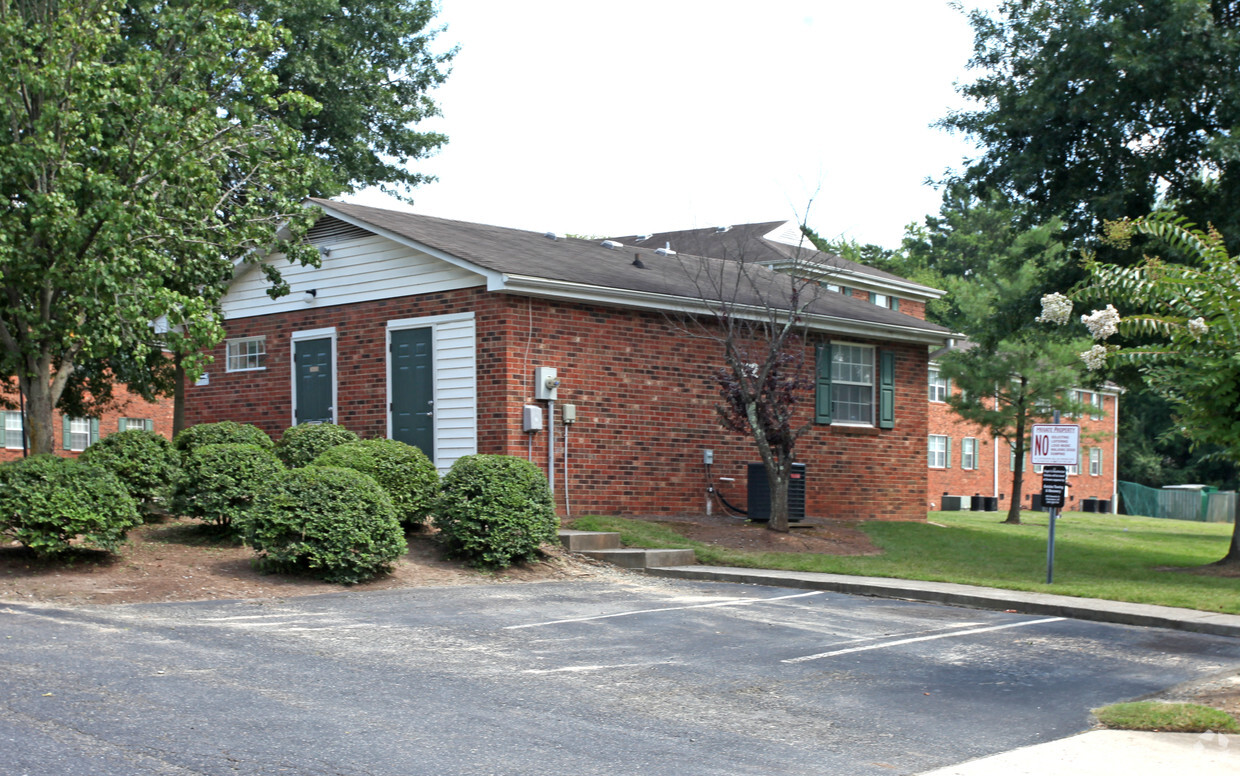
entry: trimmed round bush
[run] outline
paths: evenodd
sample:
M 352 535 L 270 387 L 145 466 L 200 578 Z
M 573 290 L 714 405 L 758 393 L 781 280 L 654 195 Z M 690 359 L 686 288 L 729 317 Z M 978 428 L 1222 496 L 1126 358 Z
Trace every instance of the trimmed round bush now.
M 349 584 L 364 581 L 390 569 L 393 562 L 408 550 L 389 496 L 371 477 L 350 469 L 312 466 L 284 471 L 263 490 L 255 507 L 242 521 L 246 543 L 259 553 L 261 566 L 270 570 L 306 572 L 330 582 Z
M 477 565 L 502 568 L 515 562 L 534 558 L 540 545 L 555 540 L 559 524 L 547 482 L 541 470 L 528 461 L 511 456 L 491 455 L 470 455 L 457 460 L 443 479 L 441 495 L 435 507 L 435 523 L 441 531 L 449 551 Z
M 438 493 L 439 483 L 438 472 L 427 456 L 418 448 L 396 440 L 375 439 L 342 444 L 331 448 L 320 455 L 313 462 L 313 466 L 328 466 L 352 469 L 371 476 L 388 494 L 392 500 L 398 520 L 407 528 L 424 523 L 432 508 Z
M 325 423 L 323 424 L 302 424 L 286 429 L 275 446 L 275 453 L 285 465 L 291 468 L 298 468 L 308 465 L 323 452 L 337 445 L 359 441 L 357 433 L 338 425 Z
M 173 507 L 182 514 L 199 518 L 227 528 L 243 516 L 254 504 L 258 493 L 283 472 L 285 468 L 269 449 L 249 444 L 214 444 L 195 448 L 185 457 Z
M 269 450 L 273 449 L 274 443 L 264 431 L 256 426 L 232 421 L 223 421 L 214 423 L 200 424 L 186 428 L 177 434 L 173 440 L 173 447 L 183 454 L 187 454 L 193 450 L 204 446 L 218 444 L 250 444 Z
M 132 429 L 110 435 L 89 446 L 79 457 L 80 462 L 102 466 L 117 476 L 132 497 L 142 505 L 150 506 L 168 497 L 179 472 L 179 458 L 167 439 L 151 431 Z
M 52 556 L 63 553 L 75 546 L 115 552 L 122 543 L 128 530 L 142 522 L 135 502 L 119 479 L 105 468 L 45 454 L 31 457 L 0 466 L 0 533 L 30 549 L 40 556 Z

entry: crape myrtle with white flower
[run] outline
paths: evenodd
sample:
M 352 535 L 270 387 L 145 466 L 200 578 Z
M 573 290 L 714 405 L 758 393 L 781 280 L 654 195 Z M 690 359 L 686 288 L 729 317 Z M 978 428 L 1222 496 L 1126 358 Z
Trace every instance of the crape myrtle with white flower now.
M 1240 257 L 1229 255 L 1222 235 L 1210 226 L 1203 230 L 1173 213 L 1158 213 L 1144 218 L 1107 223 L 1106 241 L 1115 247 L 1128 248 L 1133 234 L 1148 235 L 1183 258 L 1176 263 L 1147 255 L 1133 267 L 1102 263 L 1086 255 L 1086 280 L 1069 292 L 1044 295 L 1039 322 L 1066 326 L 1072 319 L 1074 302 L 1083 303 L 1090 311 L 1078 316 L 1096 342 L 1079 355 L 1091 371 L 1125 363 L 1137 366 L 1145 383 L 1174 406 L 1178 424 L 1195 445 L 1217 445 L 1229 460 L 1240 464 Z M 1217 564 L 1240 567 L 1240 520 L 1227 552 Z

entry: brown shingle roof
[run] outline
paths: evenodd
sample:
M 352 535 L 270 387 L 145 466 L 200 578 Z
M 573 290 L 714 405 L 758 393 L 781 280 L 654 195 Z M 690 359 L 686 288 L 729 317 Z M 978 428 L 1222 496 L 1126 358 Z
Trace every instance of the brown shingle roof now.
M 692 299 L 718 299 L 721 291 L 738 304 L 764 305 L 769 300 L 774 307 L 787 298 L 791 277 L 747 262 L 687 255 L 663 256 L 654 252 L 661 244 L 626 245 L 617 251 L 602 246 L 599 241 L 569 238 L 551 239 L 539 233 L 312 198 L 313 203 L 349 219 L 458 258 L 486 272 L 579 284 L 610 290 L 632 291 Z M 853 298 L 821 290 L 808 308 L 808 313 L 863 323 L 897 326 L 928 333 L 948 333 L 943 327 Z

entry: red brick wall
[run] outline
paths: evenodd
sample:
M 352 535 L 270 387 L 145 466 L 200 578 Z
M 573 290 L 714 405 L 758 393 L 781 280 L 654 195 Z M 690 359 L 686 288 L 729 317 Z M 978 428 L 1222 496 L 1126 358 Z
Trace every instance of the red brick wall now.
M 99 415 L 99 437 L 103 438 L 119 431 L 119 418 L 142 419 L 150 419 L 154 421 L 154 431 L 170 439 L 172 432 L 173 403 L 171 398 L 161 399 L 154 403 L 148 402 L 118 386 L 115 405 Z M 55 411 L 52 426 L 55 454 L 68 457 L 78 457 L 79 451 L 64 451 L 63 428 L 63 421 L 60 413 Z M 0 447 L 0 461 L 14 460 L 22 457 L 22 449 L 7 449 Z M 6 397 L 16 408 L 17 400 L 15 395 Z
M 929 433 L 951 436 L 951 465 L 947 468 L 929 468 L 927 499 L 928 509 L 941 509 L 942 494 L 969 496 L 998 496 L 1000 509 L 1007 510 L 1013 491 L 1013 475 L 1008 441 L 1001 439 L 997 440 L 998 487 L 994 486 L 996 440 L 979 427 L 960 419 L 944 402 L 929 402 Z M 1117 396 L 1104 394 L 1102 420 L 1092 420 L 1088 414 L 1079 418 L 1064 418 L 1062 422 L 1081 425 L 1081 448 L 1098 447 L 1103 448 L 1101 476 L 1089 475 L 1088 454 L 1079 474 L 1068 476 L 1069 489 L 1066 509 L 1077 509 L 1081 498 L 1113 499 L 1116 480 L 1116 457 L 1115 434 L 1118 407 Z M 1022 507 L 1030 508 L 1032 494 L 1040 492 L 1041 474 L 1035 474 L 1031 465 L 1025 464 L 1022 486 Z M 961 439 L 969 436 L 978 438 L 978 468 L 974 470 L 961 470 Z
M 556 367 L 562 381 L 556 407 L 557 433 L 563 404 L 577 404 L 578 422 L 568 430 L 568 473 L 563 473 L 563 436 L 557 436 L 556 495 L 562 513 L 679 514 L 704 511 L 706 481 L 702 450 L 714 450 L 713 477 L 735 477 L 724 493 L 737 506 L 745 503 L 745 463 L 758 460 L 751 441 L 720 429 L 714 408 L 719 394 L 710 373 L 721 361 L 717 342 L 688 336 L 663 314 L 501 295 L 468 290 L 228 321 L 229 337 L 267 335 L 267 370 L 260 372 L 225 373 L 223 345 L 215 350 L 209 386 L 189 389 L 189 422 L 229 419 L 257 423 L 275 437 L 291 422 L 289 334 L 297 329 L 337 328 L 338 421 L 367 438 L 386 433 L 384 330 L 387 320 L 474 310 L 477 328 L 478 452 L 527 456 L 530 441 L 521 429 L 521 407 L 534 401 L 533 371 L 538 366 Z M 801 440 L 798 459 L 808 464 L 807 513 L 813 517 L 924 520 L 927 347 L 894 344 L 897 368 L 896 428 L 885 430 L 816 426 Z M 546 471 L 548 432 L 542 431 L 533 440 L 533 461 Z M 848 337 L 849 342 L 884 345 Z

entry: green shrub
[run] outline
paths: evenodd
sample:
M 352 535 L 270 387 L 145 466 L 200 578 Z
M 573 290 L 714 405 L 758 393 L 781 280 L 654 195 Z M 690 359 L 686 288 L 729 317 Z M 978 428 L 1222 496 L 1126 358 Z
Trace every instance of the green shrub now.
M 514 562 L 534 558 L 541 543 L 555 540 L 558 527 L 553 501 L 544 475 L 536 466 L 520 458 L 496 455 L 470 455 L 457 460 L 443 479 L 441 496 L 435 507 L 435 523 L 441 529 L 448 550 L 480 566 L 505 567 Z
M 313 466 L 284 471 L 263 490 L 255 507 L 242 521 L 246 542 L 260 554 L 260 564 L 271 570 L 303 570 L 327 581 L 349 584 L 367 580 L 388 569 L 408 549 L 389 497 L 371 477 L 349 469 Z
M 119 479 L 105 468 L 45 454 L 31 457 L 0 466 L 0 533 L 43 556 L 51 556 L 67 551 L 76 539 L 77 546 L 114 552 L 123 541 L 128 530 L 142 522 L 135 503 Z
M 173 447 L 184 455 L 199 447 L 218 444 L 250 444 L 269 450 L 273 449 L 274 443 L 264 431 L 256 426 L 230 421 L 223 421 L 214 423 L 200 424 L 184 429 L 176 435 L 173 441 Z
M 148 507 L 168 497 L 179 472 L 179 459 L 168 440 L 152 431 L 134 429 L 112 434 L 93 444 L 81 454 L 79 461 L 104 467 L 117 476 L 135 500 Z
M 324 452 L 314 460 L 313 465 L 352 469 L 371 476 L 388 494 L 392 500 L 398 520 L 405 526 L 410 527 L 424 523 L 431 510 L 438 493 L 439 477 L 434 465 L 421 450 L 399 441 L 386 439 L 375 439 L 338 445 Z
M 323 452 L 334 446 L 359 441 L 358 435 L 342 426 L 324 423 L 325 424 L 303 424 L 291 427 L 285 430 L 275 446 L 276 455 L 290 468 L 298 468 L 308 465 Z
M 211 444 L 192 449 L 184 461 L 174 500 L 174 508 L 182 514 L 203 519 L 227 528 L 253 506 L 257 494 L 285 469 L 270 450 L 251 444 Z

